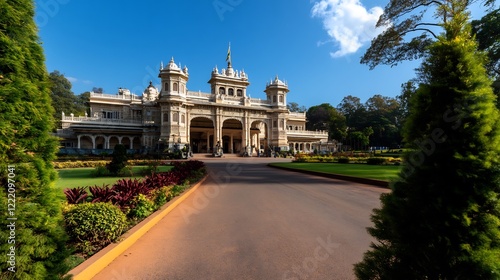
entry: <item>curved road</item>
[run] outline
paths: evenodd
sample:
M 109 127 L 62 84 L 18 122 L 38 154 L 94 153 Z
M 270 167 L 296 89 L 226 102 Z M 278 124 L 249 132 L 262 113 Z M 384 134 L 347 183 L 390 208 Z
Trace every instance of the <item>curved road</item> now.
M 370 215 L 373 208 L 379 207 L 379 195 L 389 190 L 380 188 L 323 178 L 271 168 L 264 165 L 270 161 L 284 161 L 279 159 L 259 158 L 235 158 L 231 159 L 209 159 L 205 161 L 210 171 L 210 176 L 200 188 L 176 208 L 124 253 L 93 279 L 117 280 L 134 279 L 186 279 L 190 280 L 207 279 L 330 279 L 354 279 L 352 265 L 362 259 L 363 252 L 367 250 L 372 239 L 366 232 L 366 227 L 371 226 Z

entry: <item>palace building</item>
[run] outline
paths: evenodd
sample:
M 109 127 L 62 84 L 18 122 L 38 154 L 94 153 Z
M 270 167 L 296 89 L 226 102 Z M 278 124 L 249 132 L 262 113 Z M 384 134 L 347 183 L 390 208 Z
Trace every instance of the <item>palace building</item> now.
M 213 153 L 216 147 L 222 148 L 225 154 L 242 154 L 257 155 L 257 151 L 280 150 L 290 150 L 308 152 L 328 141 L 328 133 L 324 131 L 306 131 L 306 113 L 290 112 L 287 108 L 288 85 L 277 77 L 265 86 L 266 99 L 250 98 L 246 88 L 250 85 L 247 73 L 233 69 L 229 58 L 227 69 L 218 70 L 216 66 L 212 71 L 208 82 L 211 89 L 209 93 L 188 90 L 189 73 L 186 65 L 181 69 L 172 58 L 166 66 L 161 65 L 159 71 L 161 82 L 161 89 L 157 89 L 151 82 L 141 95 L 136 95 L 125 89 L 121 89 L 115 94 L 90 93 L 90 115 L 80 116 L 62 113 L 62 129 L 58 129 L 57 136 L 61 138 L 62 151 L 68 153 L 90 153 L 97 154 L 113 148 L 117 144 L 124 144 L 132 152 L 147 153 L 175 146 L 180 147 L 188 146 L 193 153 Z

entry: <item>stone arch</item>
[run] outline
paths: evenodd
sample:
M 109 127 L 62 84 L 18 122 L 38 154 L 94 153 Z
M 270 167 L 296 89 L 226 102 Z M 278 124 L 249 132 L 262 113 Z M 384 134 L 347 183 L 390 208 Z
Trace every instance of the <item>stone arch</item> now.
M 94 137 L 91 135 L 85 134 L 83 134 L 79 136 L 79 148 L 84 149 L 93 149 L 94 147 Z
M 269 137 L 269 121 L 267 120 L 253 120 L 251 124 L 250 133 L 251 145 L 255 148 L 251 151 L 255 155 L 257 155 L 257 151 L 263 152 L 265 153 L 269 144 L 268 144 L 270 140 Z
M 103 135 L 96 135 L 95 138 L 95 149 L 107 149 L 107 137 Z
M 109 149 L 114 149 L 114 148 L 116 145 L 121 143 L 121 139 L 119 138 L 122 138 L 116 135 L 112 135 L 108 137 L 109 148 L 108 146 Z
M 221 145 L 223 149 L 224 153 L 243 153 L 246 145 L 244 135 L 245 132 L 243 127 L 243 120 L 240 118 L 236 118 L 231 116 L 223 119 L 222 123 L 221 132 L 221 141 L 222 141 Z
M 131 149 L 131 142 L 134 137 L 130 136 L 124 136 L 121 141 L 121 144 L 125 146 L 127 150 L 128 149 Z
M 205 116 L 191 116 L 189 123 L 189 133 L 190 137 L 189 142 L 191 149 L 193 153 L 210 153 L 215 145 L 214 141 L 215 129 L 213 117 Z

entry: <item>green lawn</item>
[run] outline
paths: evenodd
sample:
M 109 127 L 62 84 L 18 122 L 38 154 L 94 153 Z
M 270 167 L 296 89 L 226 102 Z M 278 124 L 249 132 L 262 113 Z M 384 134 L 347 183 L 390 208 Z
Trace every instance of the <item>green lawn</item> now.
M 58 170 L 59 178 L 56 182 L 56 187 L 63 189 L 68 188 L 72 188 L 82 186 L 90 186 L 108 184 L 112 185 L 118 180 L 124 177 L 92 177 L 91 173 L 95 168 L 73 168 L 71 169 L 62 169 Z M 147 168 L 147 166 L 133 166 L 132 169 L 135 174 L 140 174 L 140 170 Z M 173 166 L 160 166 L 158 170 L 162 172 L 170 170 Z M 137 175 L 137 177 L 126 177 L 129 178 L 143 178 L 141 175 Z
M 356 164 L 323 163 L 273 163 L 270 165 L 304 170 L 308 170 L 327 173 L 334 174 L 338 174 L 357 177 L 387 181 L 396 178 L 402 166 L 386 165 L 378 165 Z

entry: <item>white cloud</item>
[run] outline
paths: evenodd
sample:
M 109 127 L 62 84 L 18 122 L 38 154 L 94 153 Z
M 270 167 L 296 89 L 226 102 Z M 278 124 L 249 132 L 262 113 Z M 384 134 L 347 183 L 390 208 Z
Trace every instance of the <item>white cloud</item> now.
M 66 79 L 72 83 L 74 83 L 78 82 L 78 79 L 76 78 L 67 76 Z
M 372 42 L 370 41 L 384 30 L 374 27 L 383 11 L 381 7 L 374 7 L 369 10 L 366 9 L 359 0 L 322 0 L 315 3 L 312 9 L 312 16 L 319 18 L 323 21 L 323 25 L 328 34 L 339 46 L 339 50 L 331 53 L 332 57 L 340 57 L 357 52 L 365 43 Z
M 73 84 L 77 83 L 81 83 L 87 85 L 89 85 L 93 83 L 92 81 L 88 80 L 81 80 L 77 78 L 68 76 L 65 78 Z

